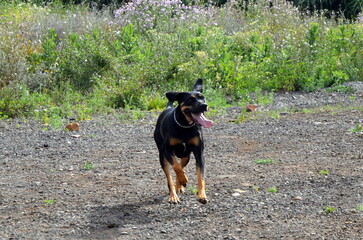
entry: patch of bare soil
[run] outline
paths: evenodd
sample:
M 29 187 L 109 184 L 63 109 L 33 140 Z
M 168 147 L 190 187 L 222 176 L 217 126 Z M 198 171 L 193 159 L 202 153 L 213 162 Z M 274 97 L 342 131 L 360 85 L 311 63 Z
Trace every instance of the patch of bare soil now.
M 357 84 L 356 94 L 324 93 L 312 93 L 276 94 L 274 103 L 261 109 L 257 119 L 236 124 L 228 121 L 236 118 L 241 108 L 228 109 L 226 115 L 214 117 L 215 125 L 210 129 L 203 130 L 206 143 L 206 186 L 209 203 L 205 205 L 198 203 L 195 194 L 196 179 L 194 157 L 186 168 L 189 181 L 186 194 L 180 196 L 181 204 L 173 205 L 168 204 L 168 191 L 164 174 L 159 163 L 157 150 L 152 135 L 157 114 L 150 113 L 146 119 L 138 123 L 123 123 L 114 117 L 98 117 L 91 121 L 80 122 L 80 131 L 46 130 L 38 122 L 16 120 L 0 121 L 0 239 L 259 239 L 363 239 L 363 211 L 358 209 L 363 203 L 363 137 L 361 133 L 354 133 L 349 130 L 363 123 L 363 97 L 360 88 L 361 84 Z M 308 112 L 285 113 L 277 118 L 261 117 L 261 112 L 273 109 L 298 109 L 314 107 L 314 111 Z M 315 111 L 326 105 L 335 106 L 331 111 Z M 272 163 L 257 164 L 255 160 L 272 160 Z

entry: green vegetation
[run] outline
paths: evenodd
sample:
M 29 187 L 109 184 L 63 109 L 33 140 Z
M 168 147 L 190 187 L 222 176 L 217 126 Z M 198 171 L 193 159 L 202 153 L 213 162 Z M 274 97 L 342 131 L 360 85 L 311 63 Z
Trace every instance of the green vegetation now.
M 82 167 L 83 169 L 89 171 L 94 169 L 95 167 L 93 162 L 87 161 L 86 161 Z
M 360 204 L 355 208 L 359 211 L 363 211 L 363 203 Z
M 274 186 L 270 188 L 269 187 L 267 191 L 271 193 L 277 193 L 278 191 L 277 187 Z
M 361 124 L 357 124 L 356 126 L 350 129 L 350 132 L 357 133 L 363 132 L 363 128 Z
M 192 185 L 191 185 L 189 186 L 188 187 L 188 191 L 195 195 L 198 193 L 197 187 Z
M 256 164 L 269 164 L 273 163 L 273 160 L 270 158 L 266 158 L 268 159 L 259 159 L 255 160 Z
M 318 172 L 320 173 L 318 174 L 323 175 L 329 175 L 329 171 L 325 170 L 322 170 Z
M 58 201 L 56 200 L 43 200 L 43 202 L 47 205 L 53 205 Z
M 333 213 L 337 210 L 335 208 L 330 206 L 326 206 L 325 208 L 324 206 L 324 213 L 329 214 L 329 213 Z
M 32 117 L 40 120 L 47 125 L 60 127 L 64 118 L 88 119 L 94 114 L 108 112 L 118 108 L 137 110 L 131 118 L 139 118 L 143 116 L 142 110 L 163 109 L 166 103 L 165 92 L 172 90 L 189 90 L 196 78 L 204 78 L 207 97 L 213 95 L 213 101 L 209 103 L 213 114 L 213 108 L 221 108 L 230 103 L 239 103 L 251 101 L 250 93 L 255 94 L 257 103 L 266 104 L 272 101 L 272 95 L 261 93 L 281 90 L 290 91 L 301 90 L 310 91 L 329 86 L 339 90 L 338 86 L 347 81 L 361 81 L 363 77 L 363 27 L 361 18 L 349 23 L 343 19 L 331 20 L 319 14 L 305 14 L 283 0 L 274 0 L 272 5 L 260 0 L 255 4 L 249 4 L 247 10 L 238 5 L 226 4 L 219 7 L 207 6 L 203 4 L 192 7 L 177 2 L 167 5 L 165 1 L 134 1 L 134 9 L 125 4 L 113 12 L 111 8 L 94 9 L 81 5 L 62 5 L 55 1 L 45 6 L 15 1 L 0 1 L 0 119 L 19 117 Z

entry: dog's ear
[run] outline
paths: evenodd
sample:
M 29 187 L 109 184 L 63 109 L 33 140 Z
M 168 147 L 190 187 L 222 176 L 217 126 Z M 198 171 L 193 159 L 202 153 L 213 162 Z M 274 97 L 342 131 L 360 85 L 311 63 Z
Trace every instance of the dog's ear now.
M 193 91 L 197 91 L 201 93 L 203 92 L 203 81 L 200 77 L 199 80 L 198 78 L 193 88 Z
M 180 103 L 185 95 L 189 93 L 186 92 L 170 92 L 166 93 L 166 95 L 167 99 L 168 97 L 169 102 L 179 101 L 177 102 Z

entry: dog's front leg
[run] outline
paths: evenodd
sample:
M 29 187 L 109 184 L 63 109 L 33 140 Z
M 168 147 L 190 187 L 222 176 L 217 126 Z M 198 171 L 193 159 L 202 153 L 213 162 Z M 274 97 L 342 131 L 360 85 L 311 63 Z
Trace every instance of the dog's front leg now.
M 194 153 L 196 159 L 197 171 L 198 189 L 198 193 L 197 198 L 198 196 L 198 201 L 203 204 L 206 204 L 208 201 L 205 190 L 204 170 L 204 161 L 203 150 L 201 149 L 197 149 L 199 150 L 195 150 Z
M 176 190 L 172 176 L 170 170 L 170 166 L 174 166 L 172 167 L 175 168 L 175 164 L 174 164 L 176 161 L 174 156 L 167 152 L 165 152 L 163 158 L 163 160 L 162 167 L 167 179 L 168 186 L 170 195 L 169 198 L 169 202 L 172 203 L 176 204 L 180 202 L 180 200 L 178 196 L 177 195 Z
M 173 168 L 176 174 L 176 192 L 184 194 L 185 193 L 185 189 L 184 188 L 186 185 L 188 181 L 188 179 L 183 169 L 188 163 L 190 158 L 188 157 L 184 157 L 186 158 L 181 158 L 181 160 L 180 164 L 177 162 L 175 158 L 174 157 L 174 161 Z

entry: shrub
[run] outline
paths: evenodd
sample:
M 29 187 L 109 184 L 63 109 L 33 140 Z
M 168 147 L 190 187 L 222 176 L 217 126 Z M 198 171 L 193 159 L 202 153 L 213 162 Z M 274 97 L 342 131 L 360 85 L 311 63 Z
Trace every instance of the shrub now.
M 198 5 L 191 6 L 185 5 L 181 0 L 173 0 L 169 1 L 163 0 L 132 0 L 124 5 L 115 12 L 115 21 L 112 23 L 122 27 L 132 24 L 140 31 L 144 31 L 152 29 L 157 29 L 168 32 L 173 31 L 182 24 L 185 26 L 185 24 L 198 23 L 198 24 L 209 23 L 213 18 L 215 11 L 211 8 L 202 7 Z
M 210 94 L 218 94 L 218 103 L 226 104 L 236 101 L 248 101 L 250 92 L 261 91 L 292 91 L 299 90 L 310 91 L 329 86 L 337 87 L 347 81 L 361 81 L 363 74 L 363 53 L 362 49 L 363 29 L 361 22 L 349 23 L 339 19 L 333 21 L 316 12 L 302 13 L 291 4 L 283 0 L 242 2 L 230 1 L 220 8 L 200 1 L 194 6 L 193 1 L 135 0 L 124 4 L 111 17 L 109 9 L 99 10 L 78 5 L 61 6 L 54 3 L 47 6 L 1 2 L 2 16 L 0 43 L 0 94 L 0 111 L 3 117 L 8 116 L 14 117 L 24 115 L 53 119 L 55 114 L 62 117 L 70 115 L 85 119 L 93 113 L 108 107 L 146 109 L 163 107 L 164 93 L 171 90 L 188 91 L 196 78 L 203 78 Z M 44 104 L 36 99 L 47 99 Z M 37 111 L 44 108 L 48 111 Z

